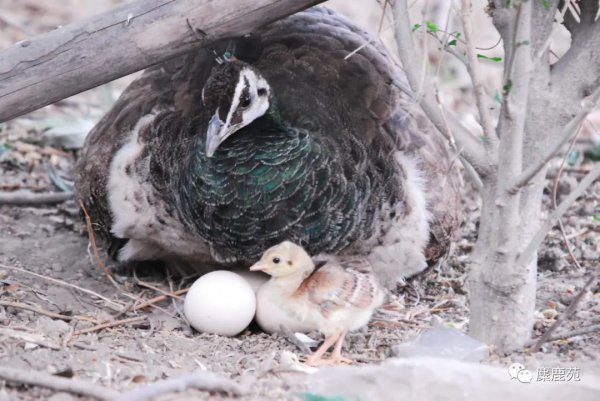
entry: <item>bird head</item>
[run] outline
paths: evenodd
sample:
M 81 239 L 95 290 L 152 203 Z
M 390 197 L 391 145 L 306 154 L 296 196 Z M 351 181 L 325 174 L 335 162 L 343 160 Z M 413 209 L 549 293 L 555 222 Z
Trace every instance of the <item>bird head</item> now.
M 271 88 L 266 80 L 257 69 L 242 61 L 230 58 L 220 64 L 215 66 L 202 91 L 202 98 L 204 106 L 213 114 L 209 122 L 206 135 L 206 153 L 208 157 L 212 157 L 222 142 L 239 130 L 264 115 L 270 106 Z
M 259 261 L 249 268 L 252 271 L 261 271 L 275 277 L 280 277 L 294 275 L 301 275 L 305 276 L 314 270 L 314 264 L 308 253 L 300 246 L 289 241 L 285 241 L 270 248 L 264 253 Z

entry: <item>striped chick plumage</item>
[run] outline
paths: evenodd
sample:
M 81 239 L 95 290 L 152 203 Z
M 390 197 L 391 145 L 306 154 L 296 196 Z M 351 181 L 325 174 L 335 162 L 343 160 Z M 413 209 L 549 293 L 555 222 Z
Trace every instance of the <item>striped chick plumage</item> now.
M 281 310 L 288 314 L 289 318 L 295 320 L 308 327 L 318 330 L 326 336 L 325 343 L 306 361 L 311 364 L 351 362 L 341 356 L 341 347 L 347 333 L 365 326 L 369 321 L 375 309 L 381 305 L 384 299 L 384 292 L 374 276 L 370 264 L 364 259 L 341 259 L 324 256 L 310 257 L 303 248 L 287 240 L 265 251 L 259 262 L 253 265 L 250 270 L 264 272 L 272 276 L 261 291 L 267 292 L 269 298 L 279 302 Z M 322 354 L 335 343 L 331 358 L 323 359 Z

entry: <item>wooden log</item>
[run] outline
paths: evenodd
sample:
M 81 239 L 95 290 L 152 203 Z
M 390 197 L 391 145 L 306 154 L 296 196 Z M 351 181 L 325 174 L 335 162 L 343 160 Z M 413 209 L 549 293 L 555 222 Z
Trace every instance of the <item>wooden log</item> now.
M 208 45 L 220 39 L 244 35 L 259 27 L 323 1 L 319 0 L 136 0 L 82 22 L 67 25 L 31 39 L 20 42 L 0 52 L 0 123 L 44 106 L 200 47 Z

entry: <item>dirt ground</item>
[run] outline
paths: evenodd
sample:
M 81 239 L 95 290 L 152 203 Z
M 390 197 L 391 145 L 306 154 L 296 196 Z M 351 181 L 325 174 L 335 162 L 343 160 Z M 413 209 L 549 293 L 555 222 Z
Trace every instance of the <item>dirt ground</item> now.
M 284 335 L 266 335 L 253 325 L 238 337 L 229 338 L 194 332 L 181 316 L 182 299 L 170 298 L 140 309 L 145 302 L 190 285 L 192 278 L 173 278 L 160 269 L 133 276 L 117 276 L 117 285 L 111 283 L 99 267 L 88 245 L 87 231 L 74 200 L 54 205 L 0 205 L 0 365 L 86 380 L 117 390 L 124 390 L 202 368 L 249 386 L 249 391 L 238 400 L 303 399 L 302 392 L 307 390 L 307 374 L 290 368 L 282 361 L 283 350 L 302 356 L 302 351 Z M 346 353 L 361 364 L 376 363 L 392 356 L 392 346 L 410 340 L 426 329 L 441 323 L 464 332 L 468 329 L 467 275 L 469 255 L 476 239 L 479 205 L 475 192 L 466 181 L 463 199 L 463 226 L 452 256 L 440 266 L 409 281 L 409 285 L 394 291 L 391 306 L 378 312 L 367 329 L 350 335 L 346 345 Z M 68 185 L 77 152 L 49 139 L 42 142 L 42 133 L 52 131 L 77 132 L 98 118 L 130 77 L 62 102 L 0 126 L 0 194 L 18 190 L 53 192 Z M 533 333 L 538 336 L 562 314 L 582 287 L 589 273 L 598 272 L 600 265 L 600 182 L 596 182 L 563 218 L 567 237 L 582 268 L 576 268 L 557 227 L 552 231 L 540 249 L 536 317 Z M 538 367 L 572 366 L 580 368 L 582 381 L 587 375 L 600 374 L 600 284 L 595 283 L 584 295 L 575 312 L 554 334 L 565 337 L 545 344 L 540 353 L 518 352 L 504 357 L 492 352 L 484 363 L 503 366 L 519 361 L 532 370 Z M 11 43 L 25 34 L 38 32 L 82 16 L 63 3 L 55 8 L 63 11 L 48 14 L 52 1 L 44 7 L 31 0 L 16 1 L 0 0 L 0 10 L 12 10 L 0 28 L 14 27 L 0 34 L 0 45 Z M 85 398 L 32 386 L 17 385 L 0 381 L 0 400 L 8 399 L 65 401 Z M 583 157 L 584 142 L 559 181 L 558 198 L 567 194 L 590 167 L 591 162 Z M 188 390 L 182 394 L 163 396 L 160 400 L 207 399 L 228 399 L 229 395 Z M 544 206 L 549 207 L 552 182 L 557 170 L 557 159 L 549 171 Z M 98 324 L 124 320 L 121 324 L 108 328 L 95 328 Z M 51 17 L 36 25 L 31 18 L 42 13 Z M 102 9 L 85 9 L 89 16 Z

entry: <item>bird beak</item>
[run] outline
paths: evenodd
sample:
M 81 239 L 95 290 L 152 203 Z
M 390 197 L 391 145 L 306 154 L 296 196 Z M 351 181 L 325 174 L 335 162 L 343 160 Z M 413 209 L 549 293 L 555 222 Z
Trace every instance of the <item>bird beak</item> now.
M 224 124 L 221 120 L 218 114 L 218 108 L 217 110 L 209 122 L 207 131 L 206 142 L 206 154 L 208 158 L 212 157 L 218 148 L 221 142 L 220 133 Z
M 259 271 L 266 272 L 268 269 L 268 265 L 260 261 L 251 266 L 249 270 L 252 271 Z

